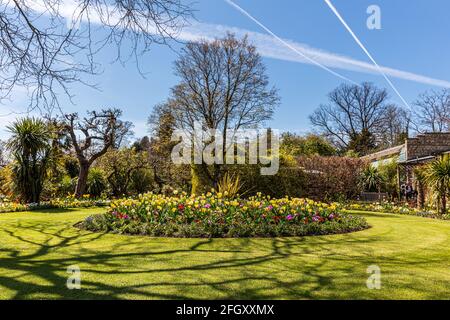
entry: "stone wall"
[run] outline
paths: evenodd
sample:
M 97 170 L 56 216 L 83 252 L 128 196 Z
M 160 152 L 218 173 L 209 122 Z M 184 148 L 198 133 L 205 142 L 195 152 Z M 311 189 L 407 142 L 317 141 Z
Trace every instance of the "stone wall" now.
M 450 132 L 448 133 L 428 133 L 419 135 L 414 138 L 409 138 L 406 140 L 407 156 L 407 160 L 410 160 L 424 157 L 431 156 L 450 150 Z

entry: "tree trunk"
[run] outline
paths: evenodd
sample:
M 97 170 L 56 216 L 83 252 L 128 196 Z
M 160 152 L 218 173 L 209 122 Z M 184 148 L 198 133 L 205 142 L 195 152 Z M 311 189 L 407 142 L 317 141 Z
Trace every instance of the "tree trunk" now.
M 219 164 L 214 164 L 213 166 L 214 170 L 213 179 L 213 186 L 216 190 L 218 187 L 219 182 L 222 177 L 222 166 Z
M 420 181 L 418 181 L 417 184 L 417 204 L 419 209 L 423 209 L 424 208 L 425 200 L 425 196 L 423 183 Z
M 157 174 L 157 170 L 156 166 L 153 166 L 153 174 L 154 180 L 157 184 L 159 189 L 159 191 L 161 191 L 164 185 L 164 180 Z
M 192 164 L 191 167 L 191 173 L 192 191 L 191 189 L 192 194 L 201 195 L 199 194 L 205 193 L 209 191 L 214 187 L 214 183 L 210 177 L 207 171 L 207 166 L 204 164 Z
M 81 197 L 86 191 L 87 181 L 89 169 L 89 164 L 87 161 L 85 162 L 80 163 L 80 169 L 76 188 L 75 193 L 76 197 Z
M 444 193 L 441 197 L 440 206 L 440 214 L 444 215 L 445 213 L 446 215 L 446 196 Z

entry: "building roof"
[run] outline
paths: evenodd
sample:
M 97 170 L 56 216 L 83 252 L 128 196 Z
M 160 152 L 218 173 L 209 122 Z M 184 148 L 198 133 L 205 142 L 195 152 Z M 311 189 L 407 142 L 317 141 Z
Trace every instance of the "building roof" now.
M 420 134 L 415 137 L 406 139 L 404 144 L 390 148 L 362 157 L 363 160 L 374 162 L 391 158 L 398 157 L 397 162 L 402 163 L 410 162 L 411 163 L 425 161 L 429 160 L 429 159 L 441 154 L 448 153 L 450 148 L 450 132 L 441 132 L 439 133 L 426 133 Z
M 409 164 L 422 163 L 427 162 L 435 158 L 435 156 L 430 155 L 432 156 L 427 156 L 419 158 L 412 159 L 400 162 L 398 163 L 403 164 Z
M 401 151 L 405 146 L 405 144 L 404 144 L 390 148 L 377 152 L 361 157 L 361 159 L 369 161 L 379 160 L 383 158 L 392 156 L 399 155 Z

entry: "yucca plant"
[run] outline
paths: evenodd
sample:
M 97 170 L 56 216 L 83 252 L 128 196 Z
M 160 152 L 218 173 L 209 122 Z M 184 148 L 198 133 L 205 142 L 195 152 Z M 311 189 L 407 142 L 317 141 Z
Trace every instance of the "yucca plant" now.
M 38 203 L 40 200 L 40 196 L 43 188 L 45 175 L 46 174 L 51 148 L 51 141 L 52 135 L 46 123 L 42 119 L 31 117 L 27 117 L 14 121 L 7 129 L 12 134 L 6 145 L 11 152 L 15 160 L 15 164 L 13 168 L 13 173 L 15 181 L 15 187 L 22 200 L 27 203 Z
M 218 183 L 217 188 L 218 186 L 218 192 L 219 192 L 226 196 L 230 198 L 234 198 L 238 196 L 239 192 L 242 187 L 239 176 L 230 175 L 227 171 L 223 177 L 222 177 Z
M 434 194 L 437 200 L 437 207 L 440 214 L 446 214 L 446 209 L 447 197 L 450 191 L 450 155 L 444 155 L 439 158 L 435 160 L 428 165 L 425 170 L 425 180 L 428 186 Z
M 381 192 L 381 187 L 384 181 L 382 176 L 378 169 L 378 168 L 375 167 L 371 165 L 370 165 L 366 167 L 367 168 L 362 172 L 361 182 L 364 188 L 368 191 L 376 190 L 377 192 Z

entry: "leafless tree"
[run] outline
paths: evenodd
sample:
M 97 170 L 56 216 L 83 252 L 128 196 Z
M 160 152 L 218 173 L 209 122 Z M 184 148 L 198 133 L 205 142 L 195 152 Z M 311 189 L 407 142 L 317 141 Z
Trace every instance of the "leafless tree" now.
M 77 82 L 93 85 L 85 76 L 101 72 L 94 56 L 103 48 L 112 45 L 117 51 L 115 60 L 125 62 L 131 59 L 138 61 L 140 56 L 148 51 L 153 43 L 165 43 L 176 35 L 185 24 L 192 11 L 190 6 L 182 0 L 42 0 L 38 1 L 26 0 L 1 0 L 0 5 L 0 99 L 9 97 L 15 88 L 26 88 L 31 96 L 30 109 L 39 106 L 54 107 L 57 103 L 60 91 L 70 96 L 70 84 Z
M 395 105 L 389 105 L 386 110 L 385 116 L 384 127 L 383 131 L 380 135 L 380 147 L 386 148 L 395 146 L 404 143 L 405 139 L 408 138 L 412 124 L 411 113 L 403 108 Z
M 310 117 L 310 121 L 317 129 L 334 143 L 339 149 L 347 149 L 351 143 L 359 140 L 361 136 L 372 136 L 376 141 L 385 131 L 387 111 L 392 107 L 388 101 L 388 95 L 386 89 L 379 89 L 370 83 L 362 83 L 360 86 L 343 84 L 334 90 L 328 95 L 329 103 L 320 106 Z
M 414 104 L 417 108 L 416 113 L 417 123 L 419 132 L 446 132 L 450 131 L 450 89 L 444 89 L 441 91 L 436 91 L 426 92 L 420 95 L 418 99 Z
M 195 122 L 201 123 L 205 128 L 221 130 L 223 135 L 223 154 L 225 154 L 227 143 L 227 134 L 232 133 L 242 128 L 256 127 L 271 118 L 274 108 L 279 102 L 279 97 L 275 88 L 270 88 L 265 66 L 255 48 L 246 37 L 237 40 L 233 34 L 229 34 L 224 38 L 211 41 L 189 42 L 182 51 L 180 58 L 175 62 L 175 73 L 181 79 L 180 83 L 173 88 L 169 103 L 172 108 L 176 126 L 188 130 L 193 130 Z M 210 180 L 216 182 L 219 176 L 219 170 L 215 170 L 213 176 L 208 175 Z
M 111 148 L 118 148 L 122 143 L 124 138 L 131 133 L 131 129 L 132 123 L 120 120 L 123 111 L 116 109 L 105 109 L 99 112 L 95 111 L 89 111 L 87 117 L 80 119 L 77 113 L 66 114 L 64 120 L 66 129 L 70 140 L 73 147 L 79 163 L 79 175 L 75 193 L 78 197 L 85 193 L 88 175 L 90 167 L 96 160 L 107 152 Z M 77 136 L 79 131 L 84 135 L 84 139 Z

